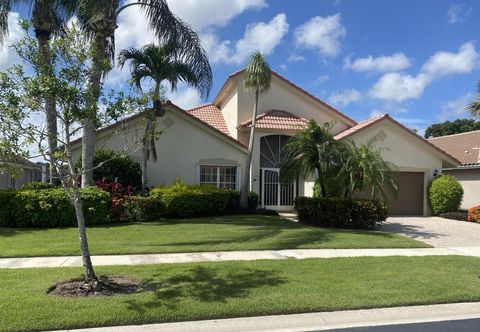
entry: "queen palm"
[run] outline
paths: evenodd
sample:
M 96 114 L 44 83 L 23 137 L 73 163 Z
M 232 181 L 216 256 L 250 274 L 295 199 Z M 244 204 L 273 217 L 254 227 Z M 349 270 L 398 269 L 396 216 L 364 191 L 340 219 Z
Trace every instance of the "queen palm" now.
M 480 80 L 477 85 L 477 95 L 476 100 L 468 104 L 466 108 L 472 116 L 476 117 L 480 117 Z
M 51 70 L 51 61 L 50 52 L 48 47 L 51 36 L 61 35 L 64 31 L 65 24 L 72 15 L 76 4 L 75 0 L 4 0 L 0 2 L 0 42 L 8 35 L 8 14 L 12 9 L 21 5 L 25 5 L 29 7 L 31 11 L 31 19 L 37 41 L 43 57 L 43 66 L 40 67 L 46 70 Z M 54 153 L 57 147 L 57 130 L 56 101 L 54 95 L 44 95 L 48 142 L 50 157 L 50 169 L 51 173 L 50 182 L 56 181 L 55 170 L 54 166 L 55 162 Z
M 240 207 L 244 209 L 248 209 L 248 196 L 250 181 L 250 175 L 256 129 L 256 121 L 258 110 L 258 104 L 259 96 L 265 93 L 269 90 L 271 82 L 271 70 L 268 63 L 261 53 L 257 51 L 252 56 L 244 74 L 244 90 L 254 94 L 254 105 L 252 115 L 252 119 L 247 158 L 244 175 L 244 179 L 242 185 L 240 199 Z
M 150 80 L 153 84 L 153 88 L 151 92 L 153 108 L 147 111 L 146 118 L 146 126 L 142 144 L 143 157 L 142 168 L 142 192 L 144 192 L 147 179 L 147 163 L 151 155 L 154 162 L 158 159 L 155 144 L 155 136 L 156 116 L 161 111 L 160 106 L 161 104 L 160 97 L 162 82 L 167 81 L 170 85 L 172 92 L 176 90 L 179 82 L 183 82 L 199 90 L 200 94 L 205 98 L 208 94 L 212 85 L 212 77 L 211 68 L 206 57 L 202 56 L 194 61 L 184 62 L 181 49 L 173 42 L 169 42 L 160 46 L 152 44 L 147 45 L 140 49 L 130 48 L 120 52 L 118 60 L 121 67 L 129 60 L 131 69 L 132 83 L 138 90 L 142 91 L 142 82 Z
M 115 31 L 117 27 L 117 18 L 129 7 L 136 6 L 140 8 L 159 42 L 176 41 L 177 51 L 180 57 L 187 62 L 196 64 L 199 62 L 203 63 L 207 61 L 206 53 L 202 47 L 198 36 L 188 25 L 173 14 L 170 10 L 166 0 L 78 0 L 77 13 L 81 27 L 91 38 L 95 51 L 89 82 L 90 98 L 83 121 L 82 154 L 82 169 L 86 172 L 82 179 L 82 186 L 92 185 L 93 179 L 93 157 L 96 139 L 96 118 L 98 106 L 98 101 L 102 87 L 102 79 L 111 67 L 109 63 L 113 61 L 115 49 Z M 209 80 L 208 76 L 201 79 Z

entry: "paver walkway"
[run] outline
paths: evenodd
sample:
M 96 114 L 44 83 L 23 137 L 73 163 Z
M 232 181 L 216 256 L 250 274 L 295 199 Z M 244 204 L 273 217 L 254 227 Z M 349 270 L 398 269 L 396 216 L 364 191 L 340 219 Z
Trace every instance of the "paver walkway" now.
M 437 217 L 390 217 L 387 221 L 379 226 L 379 230 L 384 231 L 392 232 L 410 237 L 426 243 L 438 248 L 456 247 L 463 246 L 480 246 L 480 224 L 466 222 L 462 221 L 446 219 Z
M 480 318 L 480 303 L 460 303 L 456 304 L 448 304 L 373 309 L 314 313 L 254 317 L 169 323 L 131 326 L 123 326 L 76 330 L 69 330 L 79 332 L 147 332 L 152 331 L 173 332 L 194 331 L 198 332 L 249 331 L 316 331 L 365 326 L 377 326 L 453 320 L 460 320 Z
M 295 259 L 318 258 L 353 257 L 369 256 L 374 257 L 397 256 L 427 256 L 450 255 L 459 255 L 480 257 L 480 247 L 453 247 L 449 248 L 416 248 L 402 249 L 398 248 L 392 249 L 305 249 L 250 251 L 203 252 L 189 253 L 159 254 L 121 255 L 92 256 L 92 263 L 97 266 L 118 265 L 141 265 L 167 263 L 178 263 L 239 260 L 240 261 L 259 260 L 263 259 L 278 260 L 291 258 Z M 4 258 L 0 259 L 0 268 L 24 268 L 57 267 L 77 267 L 82 266 L 81 256 L 62 256 L 60 257 Z

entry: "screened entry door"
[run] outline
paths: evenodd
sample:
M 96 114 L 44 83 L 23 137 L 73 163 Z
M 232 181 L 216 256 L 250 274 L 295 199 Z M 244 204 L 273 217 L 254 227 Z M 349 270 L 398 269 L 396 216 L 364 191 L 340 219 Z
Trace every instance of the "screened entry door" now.
M 268 169 L 261 169 L 262 177 L 262 207 L 269 209 L 278 210 L 288 210 L 292 208 L 294 203 L 295 193 L 295 182 L 283 183 L 279 182 L 279 169 L 268 168 Z

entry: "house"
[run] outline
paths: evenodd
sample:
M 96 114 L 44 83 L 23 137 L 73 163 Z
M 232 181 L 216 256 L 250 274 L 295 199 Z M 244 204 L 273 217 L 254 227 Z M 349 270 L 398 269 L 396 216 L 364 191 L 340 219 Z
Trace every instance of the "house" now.
M 383 157 L 397 165 L 400 188 L 398 197 L 390 199 L 391 214 L 426 215 L 430 212 L 427 205 L 426 188 L 430 180 L 444 168 L 455 167 L 461 163 L 457 159 L 405 127 L 386 114 L 363 122 L 357 122 L 277 73 L 273 71 L 270 91 L 260 97 L 250 188 L 261 196 L 261 207 L 279 210 L 292 210 L 295 196 L 310 196 L 313 192 L 313 179 L 299 179 L 290 183 L 279 183 L 280 151 L 287 140 L 312 118 L 319 123 L 333 122 L 331 130 L 337 140 L 352 140 L 358 143 L 366 143 L 373 137 L 377 137 L 380 144 L 387 147 Z M 148 164 L 149 185 L 171 184 L 178 176 L 187 183 L 210 184 L 225 188 L 240 188 L 247 154 L 247 147 L 252 119 L 253 97 L 243 89 L 244 69 L 229 76 L 212 103 L 191 109 L 185 110 L 168 101 L 164 106 L 165 114 L 157 118 L 158 128 L 166 129 L 157 142 L 159 160 Z M 122 122 L 106 127 L 98 132 L 98 147 L 121 150 L 133 136 L 143 134 L 145 123 L 140 113 Z M 81 150 L 81 139 L 72 143 L 74 157 L 79 158 Z M 141 151 L 130 153 L 134 160 L 141 162 Z
M 448 168 L 444 168 L 442 172 L 454 176 L 461 184 L 464 190 L 464 195 L 461 208 L 466 209 L 470 208 L 474 206 L 480 205 L 480 130 L 433 138 L 429 141 L 443 150 L 456 157 L 462 163 L 458 167 Z
M 4 171 L 0 171 L 0 189 L 18 189 L 27 183 L 41 180 L 41 166 L 26 159 L 18 156 L 16 162 L 9 162 L 9 167 L 17 169 L 17 174 L 11 174 L 14 172 Z M 40 179 L 37 178 L 40 176 Z

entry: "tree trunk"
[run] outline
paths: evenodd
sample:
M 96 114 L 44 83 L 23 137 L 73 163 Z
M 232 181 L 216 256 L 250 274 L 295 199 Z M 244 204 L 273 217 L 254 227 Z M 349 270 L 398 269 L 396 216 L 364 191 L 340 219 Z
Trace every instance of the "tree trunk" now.
M 83 205 L 80 193 L 78 188 L 76 184 L 74 184 L 73 193 L 73 203 L 76 215 L 79 233 L 80 247 L 85 276 L 85 283 L 96 283 L 98 280 L 94 271 L 90 255 L 87 237 L 86 231 L 86 227 L 83 209 Z
M 89 99 L 85 116 L 83 120 L 82 153 L 82 167 L 83 171 L 82 180 L 82 187 L 93 185 L 93 160 L 96 142 L 96 121 L 98 106 L 98 100 L 100 96 L 102 86 L 102 82 L 101 82 L 107 57 L 106 56 L 106 38 L 101 34 L 97 33 L 94 40 L 95 54 L 89 79 L 89 85 L 88 89 L 89 95 Z
M 254 143 L 256 128 L 256 121 L 258 109 L 258 101 L 259 95 L 258 90 L 255 93 L 255 97 L 253 113 L 251 129 L 250 134 L 248 152 L 247 159 L 245 167 L 244 178 L 241 190 L 240 201 L 240 207 L 243 209 L 248 209 L 248 195 L 250 188 L 250 177 L 251 167 L 253 155 Z
M 146 146 L 146 143 L 142 143 L 145 145 L 142 148 L 142 186 L 141 190 L 142 194 L 145 194 L 146 193 L 147 173 L 148 153 L 148 146 Z

